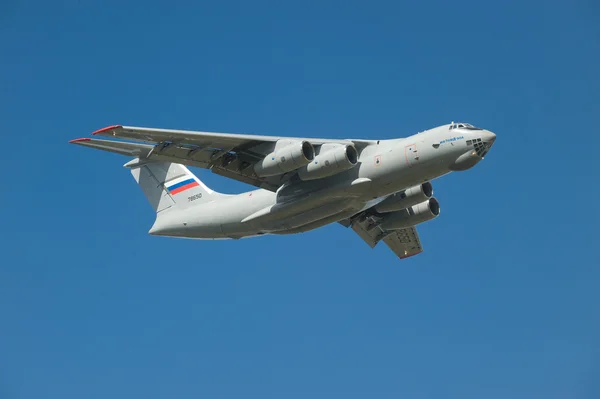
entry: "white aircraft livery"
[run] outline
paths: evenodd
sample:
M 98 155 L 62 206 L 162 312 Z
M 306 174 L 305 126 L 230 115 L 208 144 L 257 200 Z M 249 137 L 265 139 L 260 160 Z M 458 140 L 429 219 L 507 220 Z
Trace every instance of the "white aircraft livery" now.
M 333 223 L 338 223 L 353 230 L 373 249 L 381 240 L 401 259 L 423 252 L 416 225 L 438 217 L 441 207 L 433 195 L 432 180 L 453 171 L 464 171 L 471 168 L 483 159 L 495 141 L 496 135 L 490 131 L 465 123 L 452 123 L 418 133 L 409 137 L 385 140 L 295 138 L 238 134 L 199 132 L 114 125 L 98 130 L 92 135 L 112 137 L 120 140 L 82 138 L 70 141 L 71 143 L 133 157 L 123 166 L 129 169 L 156 212 L 156 220 L 149 231 L 150 235 L 203 239 L 237 239 L 268 234 L 294 234 L 308 231 Z M 210 189 L 188 169 L 186 165 L 208 169 L 217 174 L 256 186 L 255 190 L 236 195 L 221 194 Z

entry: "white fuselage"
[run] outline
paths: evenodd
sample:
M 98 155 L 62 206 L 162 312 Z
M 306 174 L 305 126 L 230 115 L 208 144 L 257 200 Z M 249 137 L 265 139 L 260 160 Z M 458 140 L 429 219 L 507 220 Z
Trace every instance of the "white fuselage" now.
M 450 129 L 450 125 L 445 125 L 405 138 L 379 141 L 360 150 L 359 163 L 353 168 L 330 177 L 311 181 L 295 180 L 283 186 L 276 192 L 260 189 L 236 195 L 223 195 L 208 203 L 187 210 L 173 209 L 158 217 L 149 234 L 206 239 L 239 238 L 264 234 L 288 234 L 311 230 L 352 216 L 384 199 L 391 194 L 436 178 L 451 172 L 469 169 L 482 159 L 481 147 L 475 147 L 477 142 L 492 144 L 495 138 L 494 134 L 486 130 L 456 128 Z

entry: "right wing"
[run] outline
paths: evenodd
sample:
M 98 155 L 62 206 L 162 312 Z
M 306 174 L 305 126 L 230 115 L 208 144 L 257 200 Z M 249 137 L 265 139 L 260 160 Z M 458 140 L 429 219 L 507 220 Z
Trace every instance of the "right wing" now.
M 114 125 L 95 131 L 93 135 L 105 136 L 136 141 L 139 143 L 128 143 L 104 140 L 86 139 L 73 140 L 72 143 L 119 153 L 123 153 L 125 147 L 141 152 L 143 157 L 158 161 L 170 162 L 209 169 L 215 173 L 265 189 L 276 191 L 290 176 L 284 175 L 265 177 L 258 177 L 254 171 L 254 165 L 274 150 L 276 144 L 280 142 L 306 140 L 316 147 L 326 143 L 333 143 L 354 145 L 359 150 L 374 142 L 367 140 L 342 140 L 299 138 L 223 133 L 202 132 L 181 130 L 148 128 Z M 146 152 L 148 146 L 153 147 Z M 150 144 L 141 144 L 145 142 Z
M 415 226 L 402 229 L 387 231 L 382 229 L 378 226 L 372 226 L 372 222 L 369 217 L 363 217 L 359 216 L 340 222 L 343 226 L 350 227 L 373 249 L 381 240 L 401 259 L 416 255 L 424 251 L 423 249 Z

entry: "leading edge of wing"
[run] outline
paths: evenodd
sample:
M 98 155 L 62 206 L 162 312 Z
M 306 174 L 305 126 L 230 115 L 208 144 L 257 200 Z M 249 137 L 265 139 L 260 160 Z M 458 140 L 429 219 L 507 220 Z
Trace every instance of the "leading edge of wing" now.
M 236 145 L 245 142 L 275 142 L 282 139 L 289 140 L 306 140 L 316 145 L 327 143 L 353 144 L 354 140 L 342 139 L 299 138 L 293 137 L 269 136 L 245 134 L 208 132 L 184 130 L 153 128 L 116 125 L 112 125 L 98 130 L 91 134 L 95 135 L 149 142 L 175 141 L 192 143 L 196 141 L 203 141 L 201 142 L 213 141 L 220 144 L 229 143 Z M 376 142 L 368 140 L 356 140 L 359 142 Z

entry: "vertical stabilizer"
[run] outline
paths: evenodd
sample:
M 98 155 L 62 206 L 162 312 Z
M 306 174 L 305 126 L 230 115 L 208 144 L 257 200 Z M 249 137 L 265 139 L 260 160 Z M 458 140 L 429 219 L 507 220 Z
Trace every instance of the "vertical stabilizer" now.
M 159 213 L 172 207 L 185 208 L 212 201 L 216 198 L 219 194 L 208 188 L 192 173 L 184 166 L 180 164 L 164 162 L 144 162 L 136 159 L 123 166 L 130 168 L 132 175 L 143 191 L 156 213 Z

